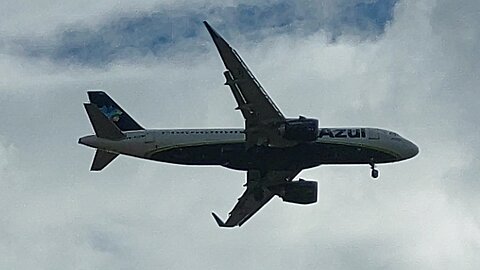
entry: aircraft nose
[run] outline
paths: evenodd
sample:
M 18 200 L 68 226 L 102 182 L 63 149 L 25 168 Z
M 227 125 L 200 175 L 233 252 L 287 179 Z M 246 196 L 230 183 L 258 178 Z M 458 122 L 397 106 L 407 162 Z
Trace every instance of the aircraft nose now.
M 406 152 L 406 158 L 411 158 L 415 156 L 419 153 L 419 150 L 418 146 L 413 143 L 414 142 L 407 141 L 408 144 Z

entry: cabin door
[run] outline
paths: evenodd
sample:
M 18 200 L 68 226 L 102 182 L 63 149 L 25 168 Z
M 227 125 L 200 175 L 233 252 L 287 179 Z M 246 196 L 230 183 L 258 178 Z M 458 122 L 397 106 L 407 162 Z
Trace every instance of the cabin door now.
M 146 143 L 153 143 L 155 140 L 155 136 L 154 132 L 148 131 L 146 131 L 145 142 Z

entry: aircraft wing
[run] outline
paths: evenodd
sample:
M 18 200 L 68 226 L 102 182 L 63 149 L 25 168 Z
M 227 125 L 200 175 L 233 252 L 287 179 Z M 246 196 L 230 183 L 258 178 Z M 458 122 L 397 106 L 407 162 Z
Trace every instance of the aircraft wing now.
M 241 111 L 246 123 L 247 146 L 260 145 L 267 144 L 277 146 L 284 146 L 289 143 L 279 135 L 278 128 L 279 124 L 285 122 L 285 117 L 267 94 L 235 50 L 206 22 L 204 23 L 212 38 L 217 48 L 227 70 L 224 73 L 226 80 L 225 84 L 230 86 L 233 94 L 238 105 L 237 109 Z
M 267 203 L 272 199 L 275 194 L 272 190 L 273 190 L 275 186 L 285 182 L 291 181 L 301 170 L 291 171 L 269 171 L 263 176 L 261 176 L 260 172 L 255 170 L 251 170 L 247 172 L 247 188 L 241 197 L 239 198 L 237 203 L 229 214 L 227 221 L 223 222 L 215 213 L 211 213 L 220 227 L 230 227 L 241 226 Z

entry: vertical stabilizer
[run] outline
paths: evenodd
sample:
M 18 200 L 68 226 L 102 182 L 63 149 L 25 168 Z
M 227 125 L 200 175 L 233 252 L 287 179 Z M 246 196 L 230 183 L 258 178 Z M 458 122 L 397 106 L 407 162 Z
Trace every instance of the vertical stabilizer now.
M 91 103 L 96 105 L 100 111 L 122 131 L 143 130 L 145 129 L 141 126 L 109 96 L 105 92 L 101 91 L 88 91 L 88 96 Z
M 84 104 L 86 110 L 93 128 L 95 132 L 97 137 L 102 138 L 113 140 L 119 140 L 124 138 L 125 136 L 112 121 L 111 121 L 100 111 L 96 105 L 86 103 L 88 104 Z

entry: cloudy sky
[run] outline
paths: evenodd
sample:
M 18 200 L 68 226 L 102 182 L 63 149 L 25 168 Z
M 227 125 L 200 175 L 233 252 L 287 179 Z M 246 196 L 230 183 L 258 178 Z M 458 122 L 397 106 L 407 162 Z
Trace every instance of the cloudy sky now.
M 480 265 L 480 150 L 479 135 L 480 2 L 473 0 L 376 0 L 225 1 L 203 0 L 190 1 L 156 0 L 134 1 L 19 1 L 3 0 L 0 12 L 0 113 L 3 117 L 0 132 L 0 269 L 383 269 L 478 269 Z M 241 127 L 243 122 L 222 76 L 223 66 L 212 42 L 200 22 L 207 19 L 237 50 L 284 113 L 295 118 L 300 114 L 319 118 L 322 126 L 370 126 L 391 129 L 420 145 L 420 154 L 414 159 L 399 163 L 379 166 L 380 180 L 371 180 L 368 166 L 326 166 L 303 171 L 299 177 L 319 180 L 319 203 L 307 206 L 286 204 L 275 198 L 244 226 L 231 230 L 219 229 L 210 215 L 211 210 L 225 217 L 243 191 L 244 173 L 217 167 L 186 167 L 121 157 L 99 173 L 89 172 L 93 151 L 76 143 L 79 137 L 93 132 L 82 106 L 88 89 L 102 89 L 108 92 L 142 125 L 153 128 L 192 127 Z

